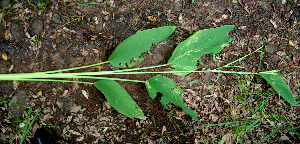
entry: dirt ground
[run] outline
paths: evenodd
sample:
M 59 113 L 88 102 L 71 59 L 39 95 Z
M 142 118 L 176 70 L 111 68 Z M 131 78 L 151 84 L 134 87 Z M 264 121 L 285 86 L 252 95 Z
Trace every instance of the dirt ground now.
M 243 68 L 225 68 L 221 70 L 230 70 L 256 72 L 270 70 L 278 70 L 284 77 L 294 96 L 299 97 L 300 91 L 300 34 L 300 5 L 298 0 L 256 1 L 226 0 L 222 1 L 208 0 L 171 0 L 167 1 L 149 0 L 98 0 L 94 1 L 86 0 L 82 1 L 70 0 L 41 0 L 37 1 L 1 0 L 0 52 L 3 56 L 0 60 L 0 73 L 23 73 L 55 70 L 87 65 L 106 61 L 117 45 L 130 36 L 142 30 L 170 25 L 178 27 L 168 39 L 152 47 L 151 51 L 143 54 L 144 59 L 137 67 L 165 64 L 176 46 L 196 31 L 225 25 L 235 25 L 234 30 L 228 34 L 234 39 L 217 56 L 207 55 L 202 56 L 203 65 L 198 65 L 199 69 L 213 69 L 231 62 L 252 52 L 263 45 L 262 50 L 249 56 L 237 64 Z M 127 82 L 119 82 L 139 105 L 147 117 L 147 120 L 131 119 L 119 113 L 108 104 L 103 94 L 91 85 L 83 84 L 52 82 L 22 82 L 0 81 L 1 134 L 0 143 L 10 143 L 15 136 L 13 143 L 19 143 L 21 135 L 19 123 L 23 123 L 28 109 L 19 105 L 32 106 L 33 111 L 31 118 L 39 111 L 39 115 L 28 134 L 28 138 L 32 138 L 38 127 L 45 127 L 53 133 L 59 143 L 106 143 L 110 142 L 121 143 L 181 143 L 185 142 L 198 143 L 233 143 L 241 141 L 245 143 L 257 143 L 277 128 L 268 126 L 268 121 L 265 117 L 257 115 L 258 111 L 251 111 L 259 109 L 262 105 L 262 101 L 267 101 L 264 106 L 266 117 L 282 116 L 295 128 L 299 127 L 300 113 L 299 107 L 293 107 L 279 97 L 265 81 L 259 77 L 248 75 L 242 76 L 230 74 L 202 73 L 193 73 L 186 76 L 176 76 L 169 74 L 164 74 L 177 82 L 185 92 L 182 98 L 186 105 L 198 113 L 201 122 L 197 122 L 175 105 L 168 105 L 173 110 L 166 110 L 160 103 L 158 99 L 153 100 L 149 97 L 145 86 L 141 83 Z M 249 131 L 223 125 L 204 127 L 205 125 L 253 119 L 261 120 L 262 125 L 254 128 Z M 278 132 L 267 139 L 264 143 L 299 143 L 299 135 L 287 132 L 284 136 Z M 112 77 L 142 80 L 148 80 L 153 74 L 145 75 L 116 75 Z M 112 66 L 107 64 L 101 68 L 102 71 L 113 70 Z M 88 68 L 80 71 L 98 71 L 98 68 Z M 237 134 L 245 134 L 242 140 L 238 140 Z M 170 70 L 170 68 L 159 68 L 152 71 L 165 70 Z M 275 122 L 280 126 L 283 122 L 276 118 Z M 83 91 L 87 92 L 89 98 L 84 98 Z M 300 133 L 299 129 L 295 130 Z

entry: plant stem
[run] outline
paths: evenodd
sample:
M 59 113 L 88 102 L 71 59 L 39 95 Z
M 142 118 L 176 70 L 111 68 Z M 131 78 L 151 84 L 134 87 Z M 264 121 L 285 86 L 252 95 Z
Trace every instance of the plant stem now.
M 254 51 L 246 55 L 241 58 L 238 59 L 223 66 L 216 69 L 220 69 L 224 67 L 232 67 L 229 65 L 233 65 L 232 64 L 240 61 L 252 54 L 256 52 L 259 52 L 257 51 L 263 48 L 263 44 L 262 42 L 262 46 Z
M 110 71 L 106 71 L 92 72 L 88 72 L 76 73 L 72 73 L 70 74 L 79 75 L 103 75 L 118 74 L 124 74 L 124 72 L 126 72 L 140 70 L 153 68 L 164 67 L 162 66 L 167 66 L 167 64 L 163 64 L 165 65 L 161 65 L 146 67 L 138 68 L 128 69 L 120 70 Z
M 59 80 L 62 78 L 76 78 L 97 79 L 103 79 L 114 80 L 123 81 L 140 82 L 145 83 L 145 81 L 126 79 L 115 78 L 101 77 L 94 77 L 97 75 L 103 75 L 124 74 L 153 74 L 174 73 L 184 73 L 189 72 L 187 73 L 196 72 L 207 72 L 222 73 L 239 74 L 243 75 L 244 74 L 250 74 L 259 75 L 259 73 L 245 72 L 228 71 L 224 71 L 216 69 L 212 70 L 196 71 L 173 71 L 151 72 L 133 72 L 131 71 L 140 70 L 154 68 L 165 66 L 167 66 L 167 64 L 155 66 L 146 67 L 129 69 L 120 70 L 112 71 L 87 72 L 73 73 L 57 73 L 60 72 L 74 70 L 79 69 L 86 68 L 99 65 L 102 64 L 108 63 L 108 61 L 104 62 L 90 65 L 86 66 L 72 68 L 59 70 L 42 72 L 28 73 L 24 73 L 4 74 L 0 74 L 0 80 L 13 81 L 15 80 L 20 81 L 49 81 L 66 82 L 83 83 L 90 84 L 94 84 L 91 82 L 78 81 L 66 80 Z M 278 72 L 276 71 L 269 71 L 265 72 L 259 72 L 262 73 L 275 74 Z M 253 53 L 260 49 L 260 48 L 253 52 Z M 230 63 L 226 65 L 230 65 L 232 63 Z
M 151 68 L 164 66 L 166 65 L 161 65 L 159 66 L 145 67 L 141 68 L 112 71 L 91 72 L 73 73 L 46 73 L 48 72 L 42 73 L 27 73 L 7 74 L 0 74 L 0 80 L 13 81 L 15 80 L 20 81 L 47 81 L 68 82 L 81 83 L 94 84 L 90 82 L 77 81 L 63 80 L 57 80 L 57 78 L 76 78 L 97 79 L 103 79 L 116 80 L 123 81 L 140 82 L 145 83 L 145 81 L 135 80 L 126 79 L 114 78 L 102 77 L 88 76 L 90 75 L 94 75 L 125 74 L 150 74 L 174 73 L 195 72 L 210 72 L 221 73 L 242 74 L 258 74 L 260 73 L 244 72 L 228 71 L 216 70 L 192 71 L 172 71 L 152 72 L 131 72 L 129 71 L 138 70 Z M 273 71 L 269 73 L 274 73 Z
M 16 81 L 45 81 L 60 82 L 67 82 L 76 83 L 80 83 L 93 84 L 92 82 L 77 81 L 65 80 L 50 79 L 19 79 Z
M 19 79 L 15 79 L 13 80 L 20 81 L 45 81 L 60 82 L 65 82 L 80 83 L 91 84 L 95 84 L 91 82 L 79 81 L 66 80 L 54 79 L 50 79 L 34 78 L 21 78 Z M 136 80 L 126 79 L 116 78 L 100 77 L 86 77 L 74 76 L 74 78 L 85 78 L 96 79 L 100 80 L 101 79 L 114 80 L 123 81 L 138 82 L 145 83 L 145 81 Z M 6 80 L 9 81 L 14 81 L 12 80 Z
M 78 67 L 65 69 L 59 70 L 50 71 L 42 72 L 37 72 L 35 73 L 42 74 L 56 73 L 61 72 L 68 71 L 80 69 L 87 68 L 100 65 L 105 64 L 110 62 L 109 61 L 103 62 L 90 65 Z
M 216 70 L 215 68 L 214 70 L 210 70 L 198 71 L 169 71 L 153 72 L 130 72 L 114 73 L 104 73 L 107 74 L 155 74 L 170 73 L 178 73 L 193 72 L 208 72 L 223 73 L 241 74 L 256 74 L 256 75 L 260 73 L 244 72 L 228 71 Z M 90 74 L 94 75 L 103 74 L 102 72 L 94 72 L 90 73 L 87 73 L 89 74 L 83 73 L 73 73 L 71 74 L 77 75 L 81 74 L 82 75 L 92 75 Z

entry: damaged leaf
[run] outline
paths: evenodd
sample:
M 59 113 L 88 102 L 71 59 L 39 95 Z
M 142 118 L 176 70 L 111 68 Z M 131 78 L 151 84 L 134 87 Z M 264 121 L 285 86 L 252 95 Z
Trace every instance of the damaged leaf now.
M 116 68 L 120 68 L 129 66 L 129 67 L 134 65 L 136 63 L 132 62 L 133 63 L 129 62 L 134 59 L 140 59 L 140 55 L 145 52 L 149 51 L 152 45 L 162 41 L 169 37 L 174 31 L 177 28 L 173 26 L 164 26 L 166 27 L 155 28 L 147 30 L 142 31 L 131 36 L 118 45 L 114 52 L 111 55 L 108 60 L 112 65 L 112 66 Z
M 179 86 L 176 86 L 177 84 L 169 78 L 164 76 L 155 76 L 146 81 L 146 87 L 151 98 L 154 99 L 156 96 L 158 91 L 159 92 L 163 94 L 163 96 L 160 101 L 163 106 L 167 109 L 169 110 L 169 108 L 165 105 L 171 102 L 172 103 L 180 107 L 190 115 L 194 120 L 199 121 L 198 116 L 198 114 L 194 111 L 188 108 L 183 102 L 181 98 L 181 93 L 182 95 L 183 91 Z
M 179 44 L 174 51 L 171 57 L 168 61 L 168 64 L 174 68 L 176 68 L 172 70 L 179 71 L 193 71 L 197 69 L 197 61 L 200 61 L 200 57 L 204 54 L 216 54 L 220 52 L 232 39 L 232 38 L 227 37 L 227 33 L 231 31 L 234 27 L 234 25 L 227 25 L 221 27 L 202 30 L 199 31 L 195 33 L 187 39 Z M 180 75 L 185 75 L 191 72 L 183 72 L 181 73 L 176 73 Z

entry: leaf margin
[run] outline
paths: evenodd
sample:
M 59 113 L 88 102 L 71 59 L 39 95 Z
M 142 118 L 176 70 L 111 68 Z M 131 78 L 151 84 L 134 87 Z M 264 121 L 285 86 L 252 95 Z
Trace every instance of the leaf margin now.
M 288 86 L 281 76 L 276 72 L 272 71 L 267 71 L 265 72 L 260 72 L 259 75 L 269 83 L 272 87 L 278 94 L 279 95 L 289 103 L 294 106 L 300 106 L 297 102 L 295 98 L 290 90 Z M 279 85 L 277 84 L 278 82 L 279 84 Z M 279 86 L 280 85 L 282 86 Z
M 126 116 L 132 118 L 138 118 L 144 120 L 146 120 L 147 117 L 144 114 L 141 109 L 132 98 L 126 91 L 123 87 L 119 85 L 116 81 L 112 80 L 98 80 L 98 81 L 94 83 L 94 86 L 103 93 L 106 99 L 111 106 L 116 110 Z M 116 103 L 113 98 L 117 98 L 118 100 Z M 126 110 L 131 110 L 131 111 L 127 113 Z M 128 103 L 124 104 L 124 102 L 129 102 L 129 106 Z M 125 98 L 125 101 L 124 99 L 122 100 L 121 98 Z M 119 107 L 122 105 L 123 105 L 123 107 Z M 120 102 L 122 103 L 117 103 Z M 130 105 L 132 104 L 133 106 Z M 127 108 L 125 107 L 128 106 Z
M 152 77 L 145 82 L 145 85 L 149 94 L 149 95 L 153 100 L 157 96 L 157 92 L 159 92 L 163 94 L 165 96 L 162 96 L 160 101 L 163 106 L 168 110 L 171 110 L 165 105 L 171 102 L 172 103 L 179 107 L 180 107 L 186 112 L 195 120 L 199 122 L 201 121 L 198 118 L 199 115 L 194 111 L 187 107 L 182 100 L 181 95 L 182 94 L 184 93 L 182 89 L 178 86 L 177 86 L 176 82 L 175 82 L 169 78 L 164 76 L 155 76 L 153 77 Z M 164 79 L 168 81 L 163 83 L 162 83 L 157 86 L 156 85 L 156 84 L 152 82 L 154 80 L 152 79 L 160 80 Z M 157 87 L 159 89 L 164 87 L 166 86 L 170 88 L 171 89 L 167 89 L 165 92 L 158 90 L 157 91 Z M 173 95 L 176 100 L 175 102 L 171 100 L 168 99 L 169 95 Z M 167 82 L 170 85 L 166 85 Z M 154 84 L 151 84 L 152 83 Z
M 136 59 L 140 59 L 143 57 L 140 57 L 142 53 L 149 51 L 152 45 L 161 42 L 165 40 L 174 32 L 177 27 L 175 26 L 163 26 L 165 27 L 161 27 L 144 30 L 136 33 L 132 35 L 119 44 L 114 51 L 107 60 L 112 64 L 113 67 L 118 68 L 122 68 L 131 67 L 136 64 L 135 63 L 130 61 L 136 58 Z

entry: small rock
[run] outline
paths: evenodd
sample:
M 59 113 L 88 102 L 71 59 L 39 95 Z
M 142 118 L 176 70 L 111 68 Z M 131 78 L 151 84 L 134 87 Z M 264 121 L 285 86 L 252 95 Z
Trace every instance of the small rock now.
M 59 101 L 57 101 L 56 104 L 61 110 L 63 107 L 63 103 Z
M 66 110 L 70 110 L 71 108 L 72 107 L 77 104 L 75 104 L 75 99 L 71 97 L 65 97 L 67 98 L 60 99 L 57 101 L 56 102 L 57 106 L 62 109 Z
M 278 55 L 281 57 L 286 56 L 286 53 L 282 51 L 278 51 L 277 54 Z
M 70 112 L 76 113 L 80 111 L 81 110 L 81 106 L 74 105 L 70 108 Z
M 17 42 L 21 42 L 23 40 L 24 36 L 24 34 L 22 26 L 19 24 L 22 22 L 18 21 L 15 21 L 14 23 L 13 21 L 10 27 L 11 32 L 13 39 Z
M 204 85 L 205 84 L 209 84 L 208 85 L 212 84 L 211 75 L 210 76 L 209 74 L 205 76 L 203 80 Z
M 51 111 L 50 107 L 46 107 L 48 108 L 44 108 L 43 111 L 45 114 L 52 112 Z
M 27 96 L 25 91 L 19 91 L 21 92 L 17 92 L 12 98 L 10 104 L 9 102 L 8 115 L 9 118 L 18 117 L 22 115 L 26 109 L 24 106 L 26 106 L 29 101 L 28 96 Z
M 269 44 L 271 45 L 266 45 L 265 48 L 265 50 L 267 53 L 274 54 L 277 48 L 275 45 Z
M 42 32 L 44 28 L 43 23 L 43 21 L 38 19 L 35 19 L 31 24 L 31 30 L 30 28 L 31 32 L 31 35 L 38 35 Z
M 52 20 L 56 23 L 61 23 L 61 20 L 60 15 L 56 14 L 55 13 L 52 17 Z

